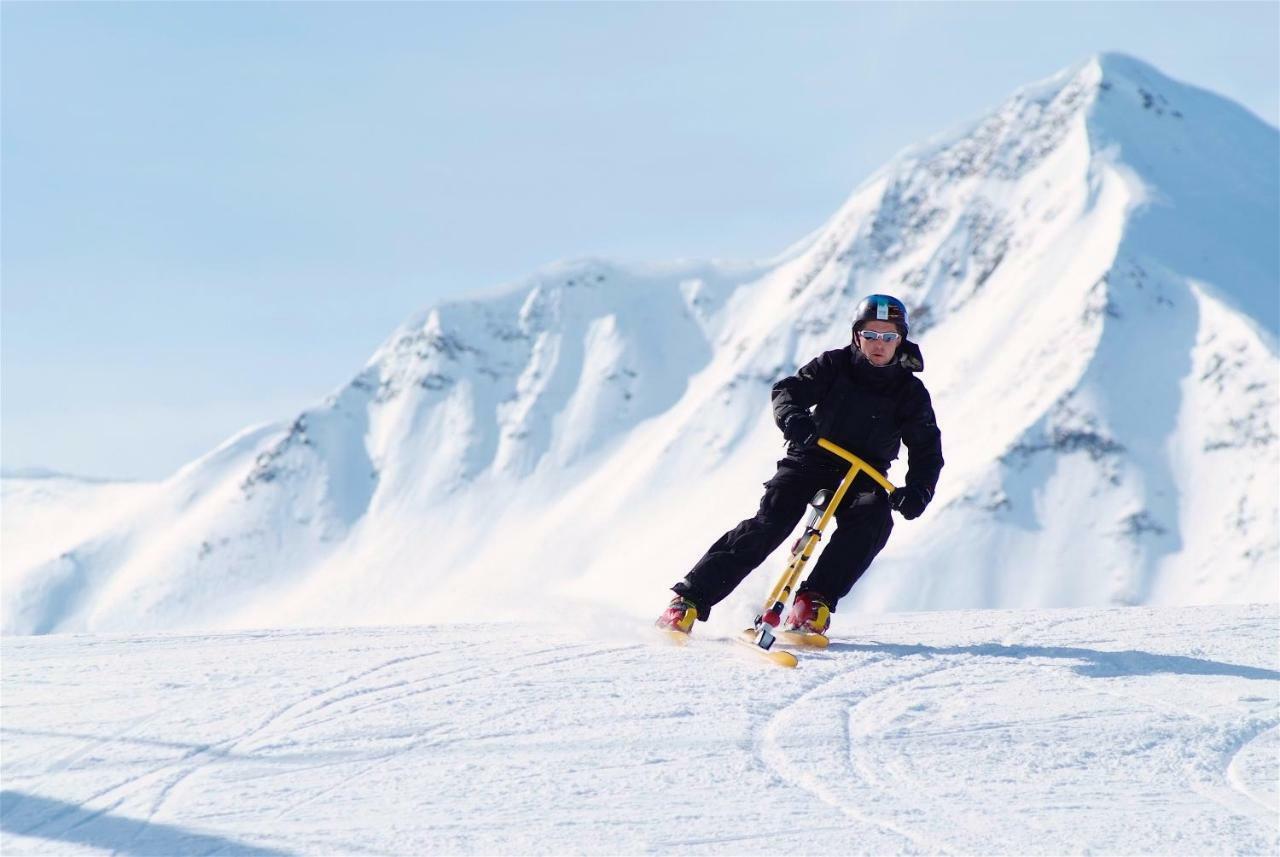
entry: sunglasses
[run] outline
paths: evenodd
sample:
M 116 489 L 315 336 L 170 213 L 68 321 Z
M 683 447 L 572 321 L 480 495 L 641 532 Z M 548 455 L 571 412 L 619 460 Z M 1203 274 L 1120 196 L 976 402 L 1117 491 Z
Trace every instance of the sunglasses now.
M 859 335 L 864 339 L 873 341 L 878 340 L 882 340 L 886 342 L 891 342 L 900 338 L 900 334 L 896 332 L 879 333 L 868 329 L 859 330 Z

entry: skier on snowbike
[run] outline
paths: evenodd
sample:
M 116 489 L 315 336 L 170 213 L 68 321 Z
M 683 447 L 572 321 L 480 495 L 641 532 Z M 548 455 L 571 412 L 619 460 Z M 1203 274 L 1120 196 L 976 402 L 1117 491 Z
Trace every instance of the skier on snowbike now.
M 861 301 L 854 315 L 852 345 L 824 353 L 772 387 L 773 416 L 788 444 L 756 512 L 720 537 L 682 580 L 671 586 L 676 596 L 656 623 L 661 627 L 689 634 L 696 619 L 707 620 L 711 607 L 723 599 L 791 533 L 817 490 L 837 487 L 849 464 L 816 444 L 819 437 L 828 438 L 885 474 L 904 441 L 908 450 L 908 469 L 904 486 L 889 494 L 865 473 L 859 473 L 835 514 L 836 529 L 807 579 L 800 586 L 783 629 L 803 633 L 825 634 L 836 605 L 852 588 L 887 542 L 892 528 L 891 507 L 910 520 L 921 515 L 933 496 L 943 462 L 940 434 L 928 392 L 916 374 L 924 369 L 919 347 L 906 338 L 909 331 L 908 309 L 895 297 L 877 294 Z

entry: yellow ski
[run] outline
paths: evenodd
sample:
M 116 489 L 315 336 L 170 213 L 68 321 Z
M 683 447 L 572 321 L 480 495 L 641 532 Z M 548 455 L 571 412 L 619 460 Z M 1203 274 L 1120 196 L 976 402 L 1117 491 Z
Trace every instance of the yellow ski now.
M 790 631 L 779 631 L 775 633 L 777 642 L 787 645 L 804 648 L 823 649 L 827 648 L 829 644 L 829 638 L 822 634 Z
M 793 653 L 773 648 L 762 648 L 756 641 L 756 632 L 751 629 L 747 629 L 735 638 L 736 641 L 750 648 L 755 654 L 780 666 L 791 668 L 797 666 L 798 660 Z
M 753 639 L 738 637 L 735 641 L 748 648 L 757 656 L 778 666 L 786 668 L 795 668 L 799 661 L 793 653 L 779 649 L 764 649 L 757 645 Z
M 747 636 L 733 638 L 735 648 L 739 645 L 750 649 L 752 653 L 763 660 L 782 667 L 793 668 L 797 666 L 798 660 L 794 654 L 780 649 L 764 649 L 758 646 L 748 634 Z M 657 631 L 669 644 L 683 647 L 693 642 L 691 635 L 669 629 L 658 627 Z M 703 641 L 707 642 L 720 642 L 718 641 Z
M 685 646 L 691 641 L 691 635 L 687 633 L 660 626 L 656 626 L 656 631 L 672 645 Z

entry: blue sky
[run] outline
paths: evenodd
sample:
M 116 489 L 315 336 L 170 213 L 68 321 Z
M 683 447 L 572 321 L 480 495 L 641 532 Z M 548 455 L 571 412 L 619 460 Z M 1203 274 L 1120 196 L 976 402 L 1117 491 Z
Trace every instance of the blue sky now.
M 640 261 L 687 257 L 769 257 L 823 222 L 860 181 L 900 149 L 989 109 L 1018 87 L 1105 49 L 1132 53 L 1179 79 L 1231 96 L 1274 125 L 1280 121 L 1280 3 L 437 4 L 247 3 L 5 3 L 0 9 L 3 73 L 0 106 L 0 459 L 6 468 L 44 466 L 89 475 L 160 478 L 248 424 L 287 418 L 348 380 L 395 325 L 422 306 L 521 277 L 553 260 L 589 254 Z

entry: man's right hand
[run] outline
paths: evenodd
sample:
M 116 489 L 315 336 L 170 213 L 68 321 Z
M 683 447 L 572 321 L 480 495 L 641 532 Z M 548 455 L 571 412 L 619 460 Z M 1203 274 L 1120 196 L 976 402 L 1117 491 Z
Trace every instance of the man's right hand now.
M 818 438 L 817 427 L 811 416 L 806 413 L 799 413 L 791 416 L 787 419 L 783 429 L 783 434 L 787 441 L 799 448 L 805 448 L 817 442 Z

